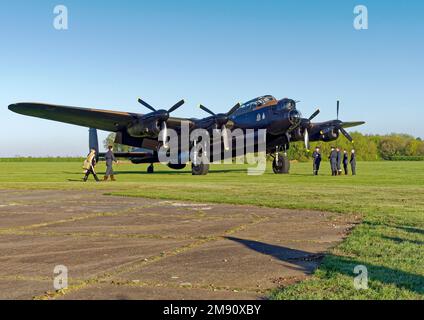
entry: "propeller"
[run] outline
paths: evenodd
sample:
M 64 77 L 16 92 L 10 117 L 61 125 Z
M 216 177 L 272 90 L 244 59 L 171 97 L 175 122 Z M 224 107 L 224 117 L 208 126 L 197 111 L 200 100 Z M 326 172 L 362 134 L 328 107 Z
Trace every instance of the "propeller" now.
M 305 147 L 308 152 L 310 151 L 309 134 L 308 128 L 312 127 L 311 126 L 311 122 L 320 112 L 320 110 L 318 109 L 305 121 L 303 121 L 302 126 L 304 129 L 304 141 Z
M 340 106 L 340 102 L 341 101 L 337 100 L 337 106 L 336 110 L 337 108 L 336 114 L 337 112 L 337 120 L 339 120 L 339 114 Z
M 352 143 L 353 143 L 353 139 L 347 131 L 341 126 L 337 128 L 339 129 L 339 131 Z
M 320 110 L 318 109 L 307 119 L 310 121 L 312 121 L 320 112 Z
M 344 129 L 361 125 L 365 123 L 364 121 L 350 122 L 344 122 L 339 120 L 340 105 L 340 101 L 337 99 L 337 110 L 336 108 L 337 115 L 337 119 L 329 122 L 326 126 L 336 129 L 340 133 L 344 135 L 352 144 L 354 141 L 350 134 Z M 305 147 L 309 153 L 310 150 L 309 137 L 309 131 L 311 128 L 311 120 L 314 119 L 320 112 L 319 108 L 307 119 L 302 119 L 301 129 L 302 127 L 303 129 L 304 141 Z
M 305 147 L 308 153 L 310 150 L 309 137 L 309 133 L 307 127 L 304 132 L 304 139 Z
M 215 113 L 206 107 L 200 104 L 199 107 L 204 111 L 210 114 L 214 119 L 216 126 L 217 129 L 220 128 L 224 146 L 224 148 L 227 152 L 230 148 L 230 143 L 228 135 L 227 126 L 228 121 L 229 123 L 229 117 L 241 107 L 241 103 L 238 103 L 226 113 L 215 114 Z
M 171 113 L 173 112 L 182 106 L 185 102 L 184 100 L 181 100 L 175 104 L 168 110 L 166 110 L 162 109 L 158 110 L 143 100 L 139 98 L 137 101 L 148 109 L 152 111 L 153 112 L 147 115 L 149 117 L 156 117 L 161 124 L 161 130 L 162 134 L 158 139 L 158 140 L 163 142 L 163 146 L 168 149 L 167 140 L 168 130 L 167 125 L 167 121 L 169 118 Z
M 346 138 L 347 139 L 352 143 L 353 143 L 353 139 L 350 135 L 343 127 L 344 127 L 344 123 L 343 122 L 339 120 L 340 102 L 341 101 L 337 100 L 337 118 L 338 124 L 336 125 L 336 129 L 338 129 L 340 133 L 342 133 Z

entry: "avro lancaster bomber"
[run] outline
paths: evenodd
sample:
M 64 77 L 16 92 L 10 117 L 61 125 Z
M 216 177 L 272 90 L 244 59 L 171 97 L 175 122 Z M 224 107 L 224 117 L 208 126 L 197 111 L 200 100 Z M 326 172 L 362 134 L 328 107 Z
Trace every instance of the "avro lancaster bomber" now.
M 235 156 L 237 148 L 231 149 L 236 142 L 237 136 L 228 134 L 228 130 L 237 130 L 244 133 L 248 130 L 266 129 L 266 153 L 274 156 L 273 171 L 277 174 L 288 173 L 290 165 L 286 152 L 294 141 L 303 141 L 307 150 L 311 141 L 332 141 L 337 139 L 340 133 L 352 142 L 352 138 L 345 129 L 364 124 L 364 121 L 350 122 L 344 122 L 338 119 L 339 109 L 339 101 L 337 101 L 337 119 L 323 122 L 311 122 L 321 112 L 317 110 L 310 116 L 305 119 L 297 108 L 295 100 L 286 98 L 279 100 L 270 95 L 266 95 L 254 99 L 242 104 L 237 104 L 226 113 L 215 113 L 203 105 L 199 107 L 210 115 L 202 119 L 172 117 L 171 114 L 185 103 L 183 99 L 168 109 L 161 109 L 155 108 L 141 99 L 137 101 L 151 112 L 144 114 L 112 111 L 36 103 L 16 103 L 9 106 L 10 110 L 19 114 L 51 120 L 90 128 L 89 138 L 91 147 L 98 150 L 97 129 L 116 133 L 116 143 L 134 147 L 132 152 L 116 154 L 120 157 L 127 157 L 134 163 L 149 163 L 148 172 L 153 172 L 153 164 L 159 162 L 158 151 L 167 144 L 168 128 L 172 128 L 180 135 L 183 122 L 187 124 L 190 131 L 195 129 L 220 130 L 222 138 L 219 142 L 222 148 L 222 154 L 231 157 Z M 193 175 L 203 175 L 208 173 L 210 164 L 206 163 L 191 162 Z M 179 157 L 180 163 L 168 163 L 169 168 L 182 169 L 187 165 L 188 160 L 183 161 L 183 157 Z M 228 150 L 235 151 L 228 154 Z

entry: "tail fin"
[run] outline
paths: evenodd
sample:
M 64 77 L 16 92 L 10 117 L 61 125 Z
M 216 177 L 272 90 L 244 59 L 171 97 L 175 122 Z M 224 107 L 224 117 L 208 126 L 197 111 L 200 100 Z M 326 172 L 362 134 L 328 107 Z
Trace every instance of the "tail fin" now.
M 90 128 L 89 131 L 89 149 L 95 149 L 96 151 L 96 157 L 98 161 L 99 153 L 99 149 L 98 138 L 97 129 L 93 128 Z

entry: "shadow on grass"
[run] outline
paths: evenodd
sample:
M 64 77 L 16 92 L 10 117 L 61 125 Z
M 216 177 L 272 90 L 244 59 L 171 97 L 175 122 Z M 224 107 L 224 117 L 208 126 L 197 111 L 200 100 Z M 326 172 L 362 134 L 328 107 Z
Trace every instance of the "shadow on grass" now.
M 403 226 L 396 226 L 396 228 L 410 233 L 416 233 L 422 235 L 424 235 L 424 229 L 417 228 L 413 227 Z
M 119 174 L 125 175 L 129 174 L 148 175 L 153 175 L 157 174 L 162 175 L 190 175 L 193 173 L 190 171 L 180 171 L 176 170 L 174 171 L 168 170 L 164 170 L 154 171 L 154 173 L 148 173 L 144 171 L 137 171 L 131 170 L 133 171 L 115 171 L 115 175 L 121 175 Z M 245 169 L 222 169 L 220 170 L 211 170 L 210 169 L 209 174 L 218 173 L 222 173 L 241 172 L 247 172 L 247 170 Z
M 378 265 L 374 265 L 351 258 L 332 255 L 333 254 L 326 255 L 324 260 L 322 260 L 323 255 L 289 248 L 281 246 L 271 245 L 266 243 L 250 240 L 231 237 L 226 237 L 226 239 L 237 242 L 254 251 L 277 258 L 281 261 L 297 265 L 297 269 L 309 273 L 317 267 L 321 261 L 323 262 L 319 267 L 326 277 L 330 278 L 334 276 L 334 273 L 339 273 L 346 276 L 352 277 L 352 286 L 353 284 L 353 279 L 357 276 L 353 271 L 356 266 L 363 265 L 367 267 L 369 280 L 378 282 L 389 285 L 395 285 L 396 287 L 406 289 L 420 294 L 424 294 L 424 277 L 419 275 Z
M 424 241 L 416 240 L 403 239 L 398 237 L 382 236 L 382 239 L 389 240 L 398 243 L 398 244 L 407 243 L 418 245 L 424 245 Z
M 376 222 L 364 221 L 363 224 L 366 224 L 372 226 L 382 226 L 396 229 L 410 233 L 415 233 L 420 235 L 424 235 L 424 229 L 419 228 L 415 227 L 407 226 L 400 226 L 392 224 L 389 224 L 381 222 Z

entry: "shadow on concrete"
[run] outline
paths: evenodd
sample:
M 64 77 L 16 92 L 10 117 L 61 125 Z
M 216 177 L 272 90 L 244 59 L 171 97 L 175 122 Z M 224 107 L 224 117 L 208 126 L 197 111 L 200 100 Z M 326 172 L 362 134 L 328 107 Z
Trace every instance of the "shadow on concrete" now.
M 367 267 L 370 282 L 377 281 L 386 284 L 409 290 L 420 294 L 424 294 L 424 276 L 382 266 L 370 264 L 356 259 L 328 254 L 319 268 L 324 273 L 324 277 L 334 277 L 334 273 L 339 273 L 346 276 L 352 277 L 352 281 L 357 274 L 353 273 L 354 268 L 359 265 L 363 265 Z M 306 272 L 309 271 L 304 262 L 315 260 L 319 265 L 322 260 L 323 255 L 319 255 L 304 251 L 281 246 L 271 245 L 266 243 L 250 240 L 231 237 L 226 237 L 226 239 L 237 242 L 254 251 L 271 256 L 285 262 L 295 264 Z
M 243 239 L 232 237 L 224 237 L 227 239 L 241 244 L 250 249 L 265 255 L 271 256 L 281 261 L 286 262 L 293 264 L 297 266 L 296 270 L 300 270 L 306 273 L 311 273 L 319 264 L 325 255 L 321 253 L 313 253 L 309 252 L 265 243 L 251 240 Z

